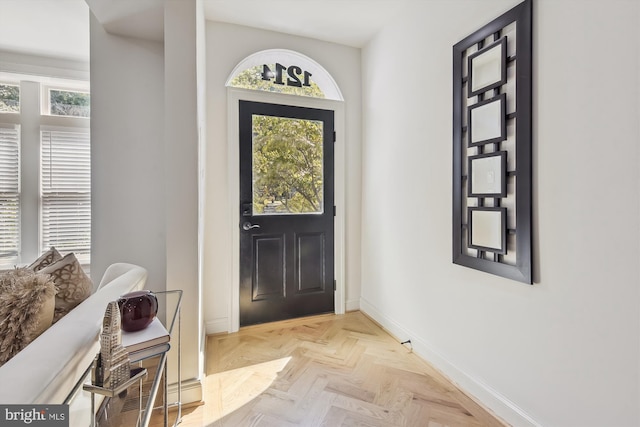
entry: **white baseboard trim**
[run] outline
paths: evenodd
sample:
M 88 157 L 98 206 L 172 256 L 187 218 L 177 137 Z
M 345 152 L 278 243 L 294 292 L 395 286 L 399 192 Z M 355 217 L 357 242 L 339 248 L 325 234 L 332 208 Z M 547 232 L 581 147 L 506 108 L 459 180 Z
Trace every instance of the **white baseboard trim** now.
M 195 402 L 201 402 L 203 399 L 203 393 L 202 380 L 193 378 L 195 379 L 183 380 L 182 382 L 181 401 L 183 405 Z M 168 387 L 168 401 L 170 405 L 173 402 L 178 402 L 177 383 L 171 383 Z
M 400 339 L 411 339 L 413 352 L 429 363 L 438 370 L 462 391 L 500 418 L 513 426 L 524 427 L 541 427 L 542 425 L 536 421 L 514 403 L 482 381 L 465 372 L 452 363 L 429 343 L 419 338 L 409 329 L 383 314 L 378 309 L 361 297 L 360 304 L 360 310 L 378 323 L 391 334 Z
M 209 321 L 205 323 L 205 331 L 207 335 L 228 332 L 229 330 L 229 321 L 228 317 L 222 317 Z
M 346 311 L 356 311 L 360 309 L 360 300 L 356 300 L 347 300 L 345 306 Z

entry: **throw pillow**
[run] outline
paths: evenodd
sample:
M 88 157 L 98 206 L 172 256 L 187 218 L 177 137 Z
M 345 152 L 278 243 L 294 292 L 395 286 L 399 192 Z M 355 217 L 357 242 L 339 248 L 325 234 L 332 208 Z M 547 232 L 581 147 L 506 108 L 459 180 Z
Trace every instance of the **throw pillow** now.
M 35 261 L 31 265 L 27 266 L 34 271 L 38 271 L 47 266 L 54 263 L 62 258 L 61 254 L 52 246 L 49 250 L 44 253 Z
M 0 275 L 0 367 L 25 347 L 52 324 L 55 302 L 55 285 L 50 275 L 36 273 L 27 268 L 17 268 Z
M 56 322 L 84 300 L 91 295 L 93 287 L 91 279 L 86 275 L 77 259 L 73 253 L 69 253 L 61 259 L 50 265 L 43 268 L 40 272 L 46 274 L 50 274 L 54 280 L 57 290 L 57 294 L 55 298 L 55 311 L 53 323 L 57 323 Z

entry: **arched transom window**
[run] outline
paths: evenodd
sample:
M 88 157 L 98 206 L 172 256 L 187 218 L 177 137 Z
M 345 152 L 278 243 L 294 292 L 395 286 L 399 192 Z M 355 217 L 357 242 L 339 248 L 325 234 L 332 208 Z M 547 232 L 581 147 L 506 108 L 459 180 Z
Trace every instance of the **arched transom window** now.
M 310 58 L 295 51 L 280 49 L 272 49 L 255 53 L 246 58 L 237 65 L 227 81 L 227 86 L 313 97 L 343 101 L 343 97 L 336 83 L 329 73 L 320 65 Z

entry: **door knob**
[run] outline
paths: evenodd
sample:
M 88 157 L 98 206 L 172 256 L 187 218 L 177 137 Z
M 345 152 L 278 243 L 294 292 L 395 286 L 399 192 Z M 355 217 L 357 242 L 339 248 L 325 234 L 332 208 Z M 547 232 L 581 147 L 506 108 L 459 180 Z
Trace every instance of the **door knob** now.
M 260 225 L 256 224 L 252 224 L 249 222 L 244 222 L 242 225 L 243 230 L 247 231 L 254 228 L 260 228 Z

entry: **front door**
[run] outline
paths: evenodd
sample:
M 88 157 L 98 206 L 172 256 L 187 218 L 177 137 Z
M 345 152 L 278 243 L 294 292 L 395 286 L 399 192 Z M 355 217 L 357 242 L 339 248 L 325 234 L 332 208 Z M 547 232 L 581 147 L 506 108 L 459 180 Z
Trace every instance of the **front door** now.
M 239 101 L 240 172 L 240 325 L 242 326 L 334 311 L 334 111 L 246 101 Z

